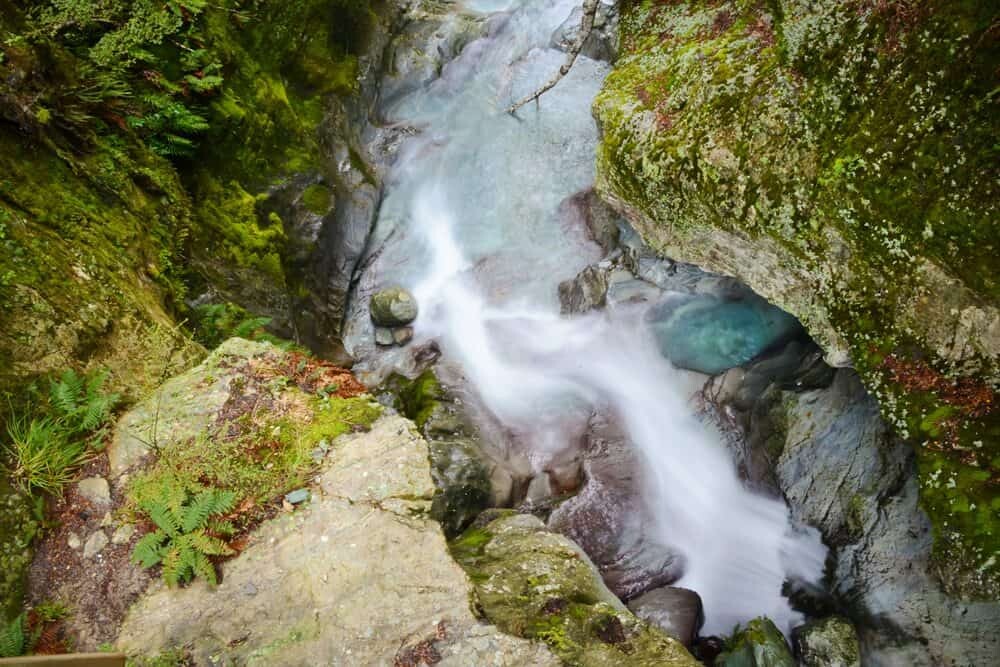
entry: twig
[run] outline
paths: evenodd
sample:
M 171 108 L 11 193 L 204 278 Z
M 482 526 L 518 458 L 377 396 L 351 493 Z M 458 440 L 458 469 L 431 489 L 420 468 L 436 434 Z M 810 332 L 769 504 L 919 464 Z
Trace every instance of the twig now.
M 535 101 L 546 92 L 556 86 L 561 79 L 568 73 L 574 64 L 586 41 L 592 32 L 596 13 L 601 0 L 584 0 L 580 29 L 576 41 L 567 53 L 566 59 L 557 74 L 532 94 L 515 103 L 507 109 L 507 113 L 513 114 L 520 108 L 531 101 Z

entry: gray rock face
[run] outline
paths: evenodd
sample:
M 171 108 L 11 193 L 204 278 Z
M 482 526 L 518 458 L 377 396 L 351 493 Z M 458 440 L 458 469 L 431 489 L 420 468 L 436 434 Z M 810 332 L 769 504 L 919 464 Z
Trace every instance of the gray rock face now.
M 830 372 L 813 364 L 817 352 L 805 349 L 800 365 L 776 355 L 715 378 L 706 386 L 705 395 L 718 409 L 719 420 L 747 435 L 744 446 L 735 438 L 737 457 L 751 482 L 787 498 L 794 518 L 819 528 L 834 557 L 831 591 L 833 604 L 857 625 L 865 664 L 954 666 L 988 664 L 1000 653 L 1000 603 L 965 601 L 947 596 L 934 575 L 930 559 L 932 536 L 930 523 L 920 508 L 912 448 L 894 436 L 882 420 L 875 400 L 867 394 L 853 370 L 837 369 L 830 385 L 823 387 Z
M 431 479 L 426 443 L 414 432 L 412 424 L 401 417 L 384 417 L 368 433 L 346 436 L 334 442 L 335 454 L 318 480 L 319 491 L 310 506 L 261 525 L 242 554 L 223 565 L 223 582 L 214 590 L 199 582 L 183 589 L 168 589 L 157 583 L 134 605 L 124 623 L 115 646 L 131 654 L 153 655 L 175 646 L 187 646 L 196 664 L 213 664 L 220 654 L 236 664 L 329 665 L 373 665 L 416 664 L 420 655 L 437 654 L 441 665 L 556 665 L 559 661 L 542 645 L 508 636 L 476 620 L 469 607 L 470 583 L 451 558 L 439 525 L 426 517 L 436 490 Z
M 833 616 L 801 626 L 793 631 L 793 639 L 802 667 L 861 667 L 861 662 L 859 641 L 856 631 L 847 619 L 837 616 Z
M 409 291 L 401 287 L 395 286 L 380 290 L 371 296 L 370 309 L 372 321 L 378 326 L 387 327 L 399 327 L 409 324 L 417 317 L 418 311 L 416 299 Z
M 581 55 L 597 60 L 612 62 L 617 57 L 618 47 L 618 7 L 616 2 L 600 2 L 598 6 L 594 21 L 593 29 L 585 41 L 581 51 Z M 550 43 L 552 47 L 564 50 L 569 50 L 579 38 L 582 11 L 582 7 L 576 7 L 563 24 L 553 33 Z
M 688 646 L 694 641 L 704 620 L 701 598 L 693 591 L 684 588 L 667 586 L 651 590 L 630 601 L 627 606 L 637 617 L 662 629 L 665 633 Z

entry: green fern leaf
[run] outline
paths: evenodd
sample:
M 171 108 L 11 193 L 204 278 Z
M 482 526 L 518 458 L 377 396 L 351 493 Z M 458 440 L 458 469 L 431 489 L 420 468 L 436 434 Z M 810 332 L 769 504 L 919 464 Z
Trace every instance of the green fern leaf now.
M 204 553 L 196 551 L 191 551 L 194 555 L 194 560 L 192 570 L 194 575 L 201 577 L 207 581 L 212 586 L 217 585 L 217 576 L 214 566 Z
M 210 519 L 208 526 L 208 530 L 212 533 L 229 537 L 236 533 L 236 528 L 232 522 L 218 519 Z
M 26 647 L 25 617 L 22 613 L 14 619 L 11 623 L 5 626 L 0 626 L 0 658 L 18 657 L 24 654 Z
M 156 501 L 148 501 L 143 504 L 142 508 L 149 516 L 157 527 L 163 531 L 171 538 L 175 538 L 181 533 L 181 526 L 175 515 L 168 506 Z
M 162 577 L 165 583 L 171 587 L 177 586 L 181 581 L 181 551 L 175 542 L 166 551 L 163 555 L 162 563 L 163 561 Z
M 225 542 L 218 538 L 213 537 L 206 534 L 202 531 L 197 531 L 189 535 L 189 543 L 194 550 L 207 555 L 221 556 L 234 554 L 234 552 Z
M 217 514 L 223 514 L 229 511 L 235 502 L 235 496 L 233 492 L 208 489 L 197 495 L 185 511 L 181 525 L 184 532 L 188 533 L 206 526 L 210 516 Z
M 80 400 L 84 393 L 85 382 L 84 378 L 72 370 L 68 370 L 63 373 L 58 381 L 53 381 L 50 385 L 50 400 L 53 407 L 65 417 L 73 415 L 79 407 Z
M 163 560 L 164 552 L 163 545 L 167 540 L 167 535 L 162 531 L 158 530 L 142 537 L 136 544 L 131 556 L 131 561 L 138 564 L 147 569 L 157 564 Z

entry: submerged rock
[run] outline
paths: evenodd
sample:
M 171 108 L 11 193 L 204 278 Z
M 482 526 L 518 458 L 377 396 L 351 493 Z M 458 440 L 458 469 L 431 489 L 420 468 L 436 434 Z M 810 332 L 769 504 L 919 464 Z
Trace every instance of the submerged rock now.
M 418 312 L 416 299 L 409 291 L 401 287 L 389 287 L 381 290 L 372 295 L 370 303 L 371 318 L 376 325 L 382 327 L 398 327 L 406 325 L 416 319 Z
M 861 667 L 860 647 L 857 632 L 847 619 L 837 616 L 834 616 L 811 622 L 794 630 L 793 638 L 802 667 Z
M 796 663 L 782 634 L 771 620 L 765 618 L 755 618 L 730 639 L 728 650 L 717 657 L 715 663 L 716 667 L 795 667 Z
M 795 318 L 759 298 L 734 301 L 728 301 L 706 296 L 674 296 L 648 312 L 647 321 L 654 334 L 663 355 L 678 367 L 709 374 L 714 374 L 748 362 L 769 348 L 799 332 L 799 326 Z
M 508 636 L 476 619 L 469 608 L 470 581 L 450 557 L 440 526 L 427 516 L 435 490 L 430 473 L 426 443 L 414 431 L 410 422 L 400 417 L 384 417 L 368 433 L 345 436 L 334 442 L 335 454 L 317 480 L 322 492 L 304 509 L 267 522 L 252 534 L 249 546 L 236 558 L 224 564 L 221 584 L 213 590 L 199 580 L 185 589 L 169 589 L 157 583 L 130 609 L 115 646 L 130 654 L 153 655 L 184 646 L 195 664 L 213 664 L 220 654 L 236 664 L 417 664 L 421 656 L 434 655 L 441 665 L 493 664 L 498 661 L 506 665 L 558 665 L 558 660 L 543 645 Z
M 493 518 L 485 515 L 471 528 L 452 544 L 452 553 L 475 583 L 476 599 L 486 618 L 506 632 L 546 642 L 565 663 L 582 665 L 697 666 L 696 662 L 678 641 L 647 625 L 631 614 L 601 581 L 592 562 L 578 546 L 561 535 L 548 531 L 538 517 L 522 514 L 508 514 Z
M 641 619 L 657 626 L 670 636 L 677 639 L 686 645 L 692 645 L 704 620 L 701 598 L 696 592 L 684 588 L 667 586 L 646 592 L 628 603 L 628 608 Z

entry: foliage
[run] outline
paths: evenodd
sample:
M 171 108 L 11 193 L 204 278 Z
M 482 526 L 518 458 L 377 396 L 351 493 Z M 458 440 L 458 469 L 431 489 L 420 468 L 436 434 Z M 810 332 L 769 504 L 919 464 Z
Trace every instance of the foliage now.
M 0 658 L 18 657 L 24 654 L 27 649 L 27 637 L 25 623 L 25 616 L 21 613 L 8 624 L 0 627 Z
M 7 425 L 7 440 L 2 446 L 10 461 L 7 471 L 25 492 L 39 490 L 58 495 L 64 486 L 72 480 L 75 472 L 91 456 L 93 445 L 105 435 L 105 426 L 119 398 L 117 394 L 102 392 L 107 375 L 101 372 L 85 376 L 69 370 L 50 383 L 47 404 L 36 414 L 26 413 L 10 416 Z
M 220 518 L 234 508 L 236 493 L 211 488 L 192 493 L 174 479 L 164 477 L 155 493 L 144 498 L 140 503 L 140 508 L 156 526 L 156 530 L 142 537 L 133 550 L 132 561 L 146 568 L 163 563 L 162 577 L 170 587 L 185 583 L 198 575 L 213 585 L 218 581 L 210 557 L 231 555 L 234 551 L 219 537 L 233 533 L 233 526 Z
M 196 306 L 191 313 L 191 327 L 196 340 L 212 350 L 228 338 L 237 337 L 255 340 L 260 339 L 261 329 L 269 324 L 272 319 L 265 317 L 254 317 L 244 309 L 231 303 L 215 303 Z

